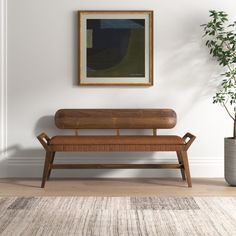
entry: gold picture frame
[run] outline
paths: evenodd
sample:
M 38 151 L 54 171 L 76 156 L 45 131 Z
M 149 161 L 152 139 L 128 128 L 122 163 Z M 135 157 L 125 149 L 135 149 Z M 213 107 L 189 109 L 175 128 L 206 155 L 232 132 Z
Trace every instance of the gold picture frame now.
M 79 11 L 79 46 L 79 85 L 84 86 L 97 85 L 146 86 L 153 86 L 153 11 L 149 10 L 144 11 Z

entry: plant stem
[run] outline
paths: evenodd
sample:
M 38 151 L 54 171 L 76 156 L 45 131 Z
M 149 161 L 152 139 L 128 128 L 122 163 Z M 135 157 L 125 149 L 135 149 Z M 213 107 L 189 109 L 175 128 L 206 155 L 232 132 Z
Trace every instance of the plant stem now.
M 223 105 L 226 110 L 228 114 L 234 121 L 235 123 L 236 119 L 236 118 L 233 117 L 229 111 L 226 105 L 225 104 L 224 102 Z
M 234 129 L 233 138 L 236 139 L 236 119 L 234 119 Z M 235 118 L 236 118 L 236 117 L 235 116 Z

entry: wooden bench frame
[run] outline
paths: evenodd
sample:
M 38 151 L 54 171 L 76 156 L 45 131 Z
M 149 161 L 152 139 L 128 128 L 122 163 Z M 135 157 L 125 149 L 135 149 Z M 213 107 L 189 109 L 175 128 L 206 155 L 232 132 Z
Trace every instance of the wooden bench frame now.
M 193 142 L 196 137 L 190 133 L 186 133 L 182 138 L 184 140 L 184 144 L 179 145 L 175 145 L 167 143 L 163 144 L 137 145 L 116 145 L 112 144 L 96 145 L 92 144 L 82 145 L 84 144 L 76 145 L 64 145 L 62 149 L 59 145 L 50 145 L 50 139 L 45 133 L 41 133 L 37 138 L 44 148 L 46 152 L 43 174 L 42 180 L 41 187 L 44 188 L 46 182 L 50 177 L 52 169 L 181 169 L 182 180 L 187 180 L 188 187 L 192 187 L 190 171 L 189 167 L 187 151 Z M 56 152 L 131 152 L 129 151 L 136 152 L 172 151 L 176 152 L 178 160 L 178 164 L 54 164 L 54 158 Z M 157 136 L 156 129 L 153 129 L 153 135 Z M 121 135 L 119 129 L 117 129 L 117 135 Z M 61 126 L 57 124 L 56 121 L 57 126 Z M 81 123 L 80 126 L 83 126 Z M 87 128 L 89 126 L 85 126 Z M 78 135 L 77 130 L 76 133 Z

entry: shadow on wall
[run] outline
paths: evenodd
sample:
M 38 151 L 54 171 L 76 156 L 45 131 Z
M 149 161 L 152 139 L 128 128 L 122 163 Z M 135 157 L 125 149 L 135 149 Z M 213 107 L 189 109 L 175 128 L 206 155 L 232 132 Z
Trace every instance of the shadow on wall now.
M 222 68 L 219 67 L 217 63 L 209 54 L 208 49 L 205 45 L 205 39 L 202 38 L 203 32 L 200 26 L 203 22 L 204 16 L 199 14 L 197 20 L 194 16 L 185 20 L 186 24 L 179 27 L 180 32 L 176 34 L 175 40 L 169 39 L 163 42 L 165 50 L 160 48 L 156 53 L 163 57 L 159 64 L 158 71 L 162 76 L 161 86 L 167 90 L 169 95 L 163 94 L 162 98 L 166 103 L 173 104 L 173 107 L 178 107 L 178 114 L 187 114 L 194 106 L 198 102 L 212 97 L 219 84 L 219 74 L 222 73 Z
M 19 145 L 15 145 L 10 147 L 8 147 L 7 154 L 8 152 L 9 161 L 18 160 L 36 160 L 31 158 L 42 157 L 45 155 L 43 148 L 41 148 L 41 145 L 38 141 L 38 146 L 40 147 L 35 149 L 29 148 L 23 148 Z M 34 128 L 34 137 L 36 138 L 40 133 L 44 132 L 50 134 L 52 134 L 56 132 L 56 128 L 54 124 L 54 117 L 52 116 L 43 116 L 45 117 L 41 117 L 36 123 L 36 124 Z
M 186 20 L 186 25 L 181 26 L 184 33 L 174 40 L 170 37 L 162 43 L 158 38 L 158 44 L 154 45 L 154 52 L 161 60 L 157 59 L 158 67 L 154 69 L 155 74 L 154 85 L 158 85 L 158 92 L 145 97 L 145 104 L 151 107 L 163 107 L 164 104 L 170 107 L 179 107 L 182 103 L 182 107 L 178 113 L 184 114 L 192 108 L 193 104 L 200 100 L 211 96 L 214 92 L 219 84 L 217 80 L 219 78 L 220 70 L 219 66 L 211 58 L 202 38 L 203 33 L 200 26 L 203 22 L 204 16 L 200 15 L 197 20 L 193 17 Z M 71 47 L 73 59 L 72 57 L 73 64 L 72 67 L 73 86 L 78 87 L 79 73 L 80 66 L 79 65 L 79 36 L 78 11 L 73 11 L 72 16 L 73 34 Z M 119 96 L 121 89 L 111 85 L 110 89 L 115 88 L 117 89 L 117 96 L 113 96 L 113 99 L 120 98 Z M 140 100 L 138 103 L 132 104 L 132 107 L 140 108 Z M 122 87 L 122 91 L 131 90 L 131 87 L 126 87 Z M 143 87 L 134 87 L 136 91 L 141 89 L 143 92 Z M 83 86 L 79 88 L 85 91 L 86 87 Z M 96 90 L 100 90 L 104 87 L 96 87 Z M 120 103 L 114 99 L 114 104 L 118 104 Z M 173 97 L 167 95 L 167 90 L 169 95 L 174 94 Z M 159 82 L 162 88 L 159 90 Z M 159 47 L 160 42 L 163 49 Z M 149 91 L 145 88 L 146 92 Z

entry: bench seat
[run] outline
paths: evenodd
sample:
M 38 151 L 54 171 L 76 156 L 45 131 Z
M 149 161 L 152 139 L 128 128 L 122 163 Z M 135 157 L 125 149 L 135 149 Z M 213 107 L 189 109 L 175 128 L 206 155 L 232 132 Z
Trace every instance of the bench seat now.
M 104 144 L 109 145 L 109 144 L 114 145 L 114 144 L 121 145 L 136 145 L 134 144 L 143 145 L 184 145 L 187 143 L 181 137 L 172 135 L 158 135 L 160 136 L 139 135 L 125 136 L 127 135 L 119 136 L 93 136 L 95 135 L 91 136 L 86 135 L 82 136 L 74 136 L 65 135 L 61 136 L 55 136 L 50 139 L 49 144 L 52 145 L 87 145 L 85 144 L 94 145 L 100 145 Z

